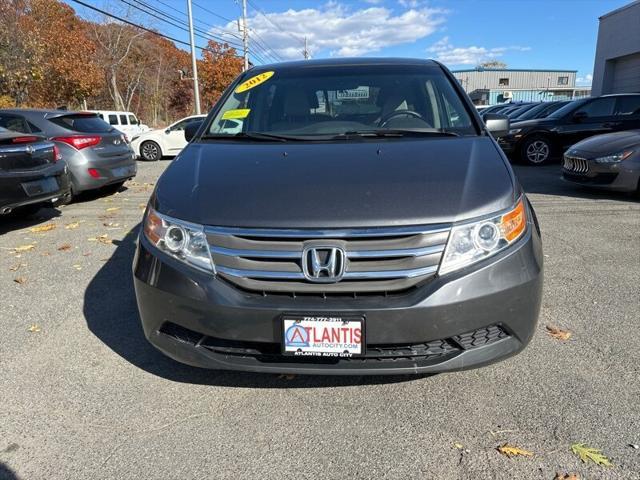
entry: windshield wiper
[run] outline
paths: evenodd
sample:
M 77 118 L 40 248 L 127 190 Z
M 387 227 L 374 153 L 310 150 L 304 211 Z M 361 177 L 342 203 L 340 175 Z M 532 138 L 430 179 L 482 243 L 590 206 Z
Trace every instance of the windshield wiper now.
M 240 140 L 269 141 L 277 141 L 281 142 L 309 140 L 305 137 L 271 134 L 259 132 L 240 132 L 236 134 L 207 134 L 200 137 L 203 139 L 219 139 Z
M 422 129 L 377 129 L 373 130 L 349 131 L 337 137 L 347 136 L 376 137 L 392 137 L 415 136 L 424 136 L 433 137 L 452 136 L 456 137 L 460 136 L 459 134 L 451 131 L 432 129 L 428 130 Z

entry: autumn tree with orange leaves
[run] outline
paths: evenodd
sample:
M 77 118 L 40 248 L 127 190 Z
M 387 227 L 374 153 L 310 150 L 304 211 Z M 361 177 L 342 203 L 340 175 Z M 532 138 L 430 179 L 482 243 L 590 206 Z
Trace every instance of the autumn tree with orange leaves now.
M 0 0 L 0 107 L 57 107 L 126 110 L 132 111 L 147 124 L 154 125 L 166 124 L 193 111 L 190 53 L 179 48 L 172 42 L 152 33 L 112 19 L 107 16 L 90 21 L 79 17 L 70 6 L 58 0 Z M 227 86 L 242 71 L 242 62 L 233 49 L 226 45 L 210 41 L 198 62 L 203 108 L 210 108 Z M 117 12 L 126 17 L 127 13 Z

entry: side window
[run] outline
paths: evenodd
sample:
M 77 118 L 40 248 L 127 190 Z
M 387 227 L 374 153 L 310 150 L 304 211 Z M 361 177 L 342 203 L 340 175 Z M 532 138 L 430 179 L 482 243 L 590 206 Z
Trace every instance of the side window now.
M 0 126 L 13 131 L 23 133 L 32 133 L 25 119 L 19 116 L 13 115 L 0 115 Z
M 109 117 L 109 124 L 112 125 L 118 125 L 118 119 L 117 115 L 113 114 L 109 114 L 108 119 Z
M 609 97 L 607 98 L 600 98 L 588 103 L 579 109 L 576 113 L 580 113 L 584 112 L 589 118 L 596 117 L 601 117 L 610 116 L 613 114 L 615 102 L 615 97 Z
M 499 78 L 499 86 L 509 86 L 509 78 Z
M 567 76 L 559 76 L 558 79 L 557 84 L 560 85 L 568 85 L 569 77 Z
M 27 122 L 27 123 L 32 133 L 43 133 L 43 131 L 38 127 L 32 123 L 28 121 Z
M 133 115 L 129 115 L 129 124 L 132 125 L 138 125 L 139 122 L 138 122 L 137 118 Z
M 123 125 L 128 125 L 128 121 L 127 116 L 126 114 L 122 114 L 118 117 L 120 117 L 120 124 Z
M 175 124 L 171 127 L 170 128 L 171 131 L 180 131 L 184 130 L 185 127 L 188 122 L 192 120 L 192 118 L 188 118 L 188 119 L 183 120 Z
M 640 115 L 640 95 L 636 96 L 622 96 L 617 98 L 616 115 Z

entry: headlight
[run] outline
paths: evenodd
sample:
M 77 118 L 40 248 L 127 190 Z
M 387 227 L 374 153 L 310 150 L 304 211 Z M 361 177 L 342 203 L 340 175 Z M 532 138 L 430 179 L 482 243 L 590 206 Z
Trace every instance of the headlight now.
M 517 128 L 513 129 L 510 129 L 509 132 L 510 135 L 514 135 L 520 133 L 522 130 L 522 128 Z
M 616 163 L 624 160 L 630 156 L 634 152 L 631 150 L 627 150 L 625 151 L 610 155 L 596 158 L 595 162 L 604 164 L 609 163 Z
M 493 255 L 503 250 L 518 239 L 524 232 L 526 228 L 526 211 L 523 199 L 520 199 L 515 208 L 508 212 L 487 219 L 455 226 L 451 230 L 443 258 L 439 270 L 440 274 L 451 272 L 475 263 Z
M 209 247 L 203 226 L 171 218 L 159 213 L 149 206 L 144 221 L 144 233 L 147 239 L 155 246 L 164 252 L 179 260 L 202 270 L 215 273 L 215 269 L 209 251 Z

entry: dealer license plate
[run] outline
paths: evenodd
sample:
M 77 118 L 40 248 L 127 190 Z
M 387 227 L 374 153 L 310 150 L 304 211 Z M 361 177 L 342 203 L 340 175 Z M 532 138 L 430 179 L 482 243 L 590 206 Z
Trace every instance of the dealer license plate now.
M 331 317 L 309 316 L 284 316 L 283 321 L 283 353 L 288 355 L 307 356 L 340 357 L 349 357 L 364 355 L 364 317 Z

